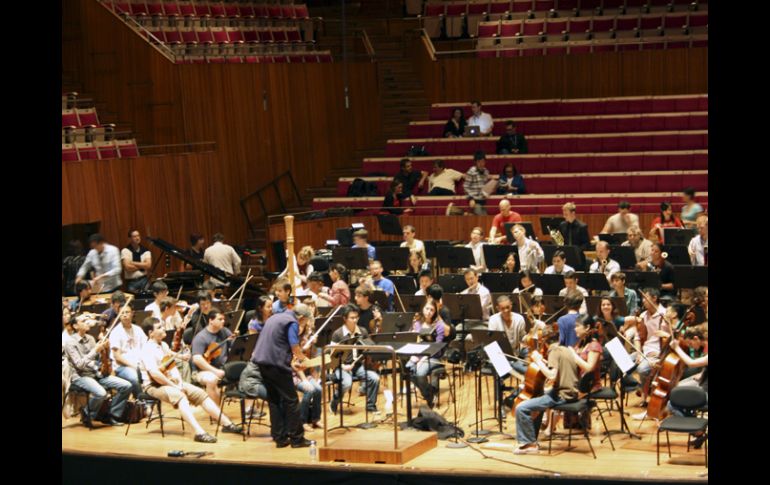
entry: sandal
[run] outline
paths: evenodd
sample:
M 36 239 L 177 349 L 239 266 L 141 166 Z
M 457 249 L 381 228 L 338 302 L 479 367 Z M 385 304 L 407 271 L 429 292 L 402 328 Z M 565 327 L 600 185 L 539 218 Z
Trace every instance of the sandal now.
M 209 434 L 204 432 L 205 433 L 195 435 L 194 439 L 196 442 L 209 443 L 215 443 L 217 442 L 217 438 Z

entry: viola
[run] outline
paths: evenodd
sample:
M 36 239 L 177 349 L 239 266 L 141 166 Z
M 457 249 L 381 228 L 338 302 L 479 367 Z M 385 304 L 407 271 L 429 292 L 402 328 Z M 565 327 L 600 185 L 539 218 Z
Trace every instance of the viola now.
M 206 350 L 203 355 L 204 359 L 209 363 L 210 363 L 217 358 L 222 354 L 224 345 L 235 338 L 237 335 L 237 333 L 233 333 L 233 334 L 221 342 L 213 342 L 209 344 Z

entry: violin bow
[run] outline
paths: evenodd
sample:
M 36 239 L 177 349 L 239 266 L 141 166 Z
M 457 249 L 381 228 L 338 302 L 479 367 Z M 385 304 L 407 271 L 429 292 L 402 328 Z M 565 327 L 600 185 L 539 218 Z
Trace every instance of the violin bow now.
M 342 305 L 338 305 L 335 309 L 327 318 L 324 322 L 307 340 L 305 344 L 302 348 L 302 350 L 307 350 L 310 346 L 313 341 L 320 333 L 342 307 Z
M 405 307 L 400 297 L 400 295 L 395 284 L 394 285 L 394 290 L 397 298 L 402 309 L 402 312 L 406 312 Z

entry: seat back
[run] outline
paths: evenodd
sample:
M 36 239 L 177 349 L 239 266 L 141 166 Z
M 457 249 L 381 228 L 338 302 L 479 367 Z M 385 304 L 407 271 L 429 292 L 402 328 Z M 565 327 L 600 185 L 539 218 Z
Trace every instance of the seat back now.
M 239 382 L 241 374 L 245 368 L 248 362 L 242 361 L 237 361 L 235 362 L 228 362 L 225 364 L 223 369 L 225 373 L 224 379 L 229 383 L 233 383 L 237 384 Z
M 672 390 L 669 398 L 671 405 L 685 410 L 686 411 L 693 411 L 705 406 L 708 402 L 706 392 L 699 387 L 691 386 L 686 386 L 684 387 L 677 387 Z

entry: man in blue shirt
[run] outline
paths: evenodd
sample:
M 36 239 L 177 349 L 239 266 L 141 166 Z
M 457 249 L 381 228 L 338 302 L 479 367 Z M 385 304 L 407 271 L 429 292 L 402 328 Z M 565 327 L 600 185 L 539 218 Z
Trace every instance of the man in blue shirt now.
M 91 284 L 93 288 L 94 293 L 110 293 L 119 288 L 122 283 L 120 276 L 122 269 L 120 254 L 118 248 L 107 243 L 103 235 L 97 233 L 89 237 L 89 242 L 92 248 L 87 255 L 85 261 L 77 273 L 75 283 L 83 281 L 92 270 L 96 274 Z
M 372 278 L 373 283 L 376 289 L 384 291 L 387 297 L 388 301 L 387 311 L 392 312 L 394 305 L 394 299 L 395 287 L 392 281 L 382 276 L 383 268 L 381 262 L 375 260 L 370 263 L 369 268 Z
M 306 359 L 301 350 L 299 336 L 313 319 L 309 306 L 297 303 L 294 308 L 271 316 L 265 323 L 250 361 L 258 365 L 267 392 L 271 424 L 271 435 L 276 443 L 276 448 L 283 448 L 289 445 L 293 448 L 308 447 L 311 442 L 304 438 L 304 431 L 301 420 L 299 400 L 292 376 L 292 360 L 302 361 Z
M 559 345 L 571 347 L 577 343 L 578 339 L 575 330 L 575 325 L 579 315 L 578 311 L 583 303 L 583 296 L 579 291 L 569 292 L 565 297 L 564 304 L 568 308 L 568 313 L 557 320 L 559 331 Z
M 368 233 L 365 229 L 361 229 L 353 232 L 353 239 L 354 243 L 353 248 L 366 248 L 367 250 L 368 259 L 372 260 L 376 259 L 376 251 L 374 246 L 369 245 L 367 241 L 368 237 Z

